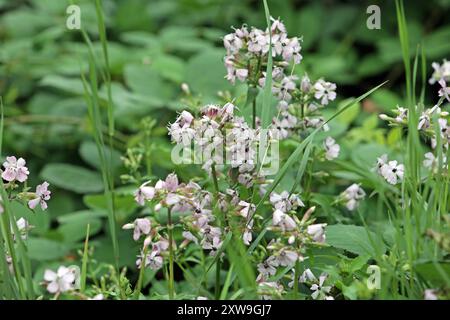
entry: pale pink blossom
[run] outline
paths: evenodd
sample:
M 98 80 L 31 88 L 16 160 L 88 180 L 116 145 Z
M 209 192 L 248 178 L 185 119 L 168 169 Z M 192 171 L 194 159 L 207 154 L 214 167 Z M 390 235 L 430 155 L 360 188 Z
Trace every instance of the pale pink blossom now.
M 135 191 L 134 196 L 135 201 L 140 205 L 143 206 L 146 200 L 151 200 L 154 198 L 155 194 L 155 188 L 150 186 L 146 186 L 151 182 L 149 181 L 143 184 Z
M 22 158 L 16 159 L 15 156 L 6 157 L 6 161 L 2 164 L 5 169 L 2 174 L 2 178 L 7 181 L 11 182 L 16 180 L 20 182 L 23 182 L 27 180 L 29 174 L 29 170 L 26 166 L 26 161 Z
M 66 292 L 74 289 L 75 287 L 76 276 L 75 269 L 66 267 L 61 265 L 56 272 L 49 269 L 45 270 L 44 279 L 47 283 L 47 291 L 52 294 Z
M 132 229 L 134 230 L 133 234 L 133 238 L 135 241 L 139 240 L 139 239 L 143 233 L 143 235 L 147 235 L 150 233 L 151 229 L 151 222 L 149 219 L 145 218 L 138 218 L 132 223 L 125 224 L 122 228 L 125 230 Z
M 28 205 L 30 209 L 35 209 L 37 205 L 41 205 L 40 206 L 42 210 L 46 210 L 48 206 L 47 205 L 46 201 L 50 200 L 51 193 L 52 192 L 48 190 L 49 183 L 45 181 L 44 182 L 36 187 L 35 198 L 34 198 L 28 202 Z

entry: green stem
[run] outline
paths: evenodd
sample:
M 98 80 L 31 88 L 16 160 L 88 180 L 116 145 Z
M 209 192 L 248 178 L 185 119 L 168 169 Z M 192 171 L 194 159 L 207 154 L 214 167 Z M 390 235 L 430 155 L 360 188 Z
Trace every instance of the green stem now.
M 215 289 L 215 299 L 218 300 L 220 299 L 220 276 L 221 266 L 220 259 L 219 257 L 216 263 L 216 272 Z
M 254 130 L 256 127 L 256 97 L 255 97 L 252 102 L 252 110 L 253 116 L 252 120 L 253 122 L 252 125 Z
M 298 297 L 299 278 L 300 268 L 300 264 L 298 260 L 297 260 L 295 265 L 294 282 L 294 286 L 293 288 L 294 292 L 293 296 L 295 300 L 298 300 L 299 296 Z
M 173 230 L 172 217 L 170 207 L 168 210 L 168 224 L 167 224 L 169 239 L 169 282 L 168 286 L 169 292 L 169 299 L 171 300 L 173 299 L 175 294 L 174 289 L 174 273 L 173 262 L 174 258 L 173 245 Z
M 143 279 L 144 276 L 145 266 L 146 257 L 148 252 L 148 247 L 147 245 L 144 249 L 143 256 L 141 261 L 139 275 L 135 290 L 134 295 L 134 299 L 138 299 L 141 292 Z

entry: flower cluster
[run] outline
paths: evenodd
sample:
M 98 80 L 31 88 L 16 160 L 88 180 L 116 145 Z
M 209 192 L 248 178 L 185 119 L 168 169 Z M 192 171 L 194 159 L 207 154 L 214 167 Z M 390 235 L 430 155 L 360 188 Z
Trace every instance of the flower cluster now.
M 3 164 L 4 169 L 1 174 L 2 179 L 3 179 L 9 183 L 5 186 L 12 190 L 16 188 L 18 183 L 22 183 L 26 182 L 30 173 L 26 165 L 26 161 L 22 158 L 17 159 L 15 156 L 8 156 Z M 39 204 L 42 210 L 46 210 L 48 206 L 46 201 L 50 200 L 51 193 L 48 189 L 49 183 L 45 181 L 43 183 L 37 186 L 34 193 L 26 192 L 28 189 L 25 190 L 17 195 L 19 199 L 26 200 L 28 203 L 29 208 L 34 210 Z M 0 215 L 4 210 L 3 206 L 0 204 Z M 0 202 L 3 200 L 0 197 Z
M 265 67 L 267 63 L 270 46 L 272 46 L 272 55 L 276 66 L 283 67 L 287 66 L 291 62 L 298 64 L 302 60 L 300 41 L 297 37 L 288 38 L 285 26 L 281 21 L 271 18 L 272 22 L 271 28 L 264 31 L 254 27 L 248 28 L 244 26 L 225 36 L 223 40 L 227 53 L 224 60 L 227 71 L 227 79 L 234 84 L 236 78 L 241 81 L 249 81 L 255 84 L 261 76 L 261 69 Z
M 234 112 L 235 107 L 232 103 L 228 103 L 223 106 L 211 105 L 207 105 L 203 107 L 199 118 L 194 118 L 190 112 L 183 111 L 174 123 L 169 126 L 169 134 L 173 142 L 185 146 L 190 146 L 193 141 L 195 142 L 195 156 L 203 166 L 206 171 L 211 174 L 213 165 L 217 169 L 222 168 L 224 164 L 229 164 L 233 172 L 232 176 L 236 176 L 239 183 L 247 187 L 251 187 L 258 176 L 256 172 L 257 156 L 257 147 L 260 140 L 260 132 L 258 129 L 250 128 L 243 118 L 235 115 Z
M 432 63 L 434 71 L 429 81 L 430 84 L 438 83 L 440 87 L 438 94 L 439 100 L 432 108 L 425 108 L 421 113 L 418 106 L 413 107 L 415 112 L 420 112 L 417 129 L 423 138 L 429 141 L 433 152 L 428 152 L 424 155 L 423 166 L 431 170 L 429 171 L 436 174 L 439 170 L 439 159 L 438 154 L 441 149 L 438 145 L 439 140 L 443 149 L 442 151 L 441 168 L 447 168 L 447 160 L 445 154 L 450 142 L 450 126 L 448 123 L 449 112 L 442 109 L 442 106 L 446 99 L 450 103 L 450 89 L 448 86 L 450 79 L 450 61 L 444 60 L 442 64 Z M 380 118 L 388 122 L 392 126 L 400 126 L 407 127 L 409 120 L 409 110 L 405 108 L 397 106 L 395 110 L 393 110 L 394 116 L 392 117 L 385 114 L 380 114 Z M 388 169 L 386 173 L 390 181 L 395 181 L 397 175 L 390 174 Z M 403 175 L 403 167 L 400 168 L 401 175 Z

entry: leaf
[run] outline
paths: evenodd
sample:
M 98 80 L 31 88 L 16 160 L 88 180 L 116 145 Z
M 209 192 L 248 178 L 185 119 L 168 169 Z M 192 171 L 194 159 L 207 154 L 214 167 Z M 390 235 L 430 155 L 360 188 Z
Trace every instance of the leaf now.
M 220 90 L 228 90 L 231 86 L 225 79 L 225 69 L 223 63 L 224 51 L 215 49 L 216 50 L 207 50 L 194 56 L 194 57 L 189 60 L 186 72 L 186 81 L 190 86 L 194 92 L 198 92 L 208 96 L 215 96 L 216 92 Z
M 65 244 L 52 240 L 47 239 L 30 238 L 27 240 L 28 252 L 29 258 L 41 261 L 57 259 L 63 257 L 71 248 Z
M 386 249 L 384 244 L 379 236 L 369 230 L 370 238 L 366 229 L 363 227 L 352 225 L 345 225 L 339 224 L 326 227 L 326 242 L 330 245 L 337 248 L 346 250 L 355 254 L 362 255 L 369 255 L 373 257 L 377 256 L 377 249 L 381 249 L 378 251 L 383 254 Z M 370 239 L 374 242 L 373 246 Z
M 83 141 L 79 148 L 79 153 L 82 159 L 93 167 L 97 169 L 101 169 L 101 163 L 100 159 L 95 142 L 89 141 Z M 113 171 L 118 168 L 121 164 L 120 158 L 121 154 L 116 150 L 112 150 L 108 146 L 104 146 L 104 152 L 108 159 L 112 154 L 111 164 L 112 162 L 111 168 Z
M 153 104 L 162 105 L 167 101 L 168 101 L 172 94 L 172 88 L 165 83 L 158 72 L 150 67 L 152 66 L 141 64 L 128 64 L 124 70 L 124 76 L 126 84 L 131 88 L 133 92 L 145 97 L 151 98 L 153 100 Z
M 88 218 L 90 219 L 84 220 L 80 220 L 73 222 L 63 224 L 56 230 L 61 234 L 65 242 L 77 242 L 85 239 L 87 226 L 89 223 L 90 229 L 89 235 L 91 236 L 95 234 L 100 231 L 102 227 L 102 223 L 100 219 L 92 217 Z
M 52 164 L 47 164 L 41 172 L 41 177 L 49 182 L 49 183 L 61 188 L 81 194 L 99 192 L 103 190 L 103 184 L 100 175 L 97 173 L 78 166 L 60 163 L 50 163 Z
M 450 273 L 450 262 L 423 262 L 415 265 L 414 268 L 419 275 L 425 280 L 436 286 L 440 286 L 445 280 L 449 285 Z
M 83 222 L 89 222 L 90 220 L 107 216 L 105 212 L 101 211 L 80 210 L 75 212 L 69 213 L 63 215 L 58 217 L 57 220 L 60 224 L 76 223 Z
M 360 113 L 361 111 L 361 105 L 360 103 L 356 103 L 349 107 L 348 110 L 344 113 L 343 113 L 336 117 L 336 121 L 340 122 L 344 124 L 349 125 L 353 122 Z M 348 103 L 352 99 L 348 99 L 341 101 L 338 105 L 338 110 L 339 110 Z
M 152 67 L 159 72 L 161 76 L 169 80 L 179 84 L 184 80 L 185 74 L 186 66 L 182 59 L 175 56 L 165 55 L 161 55 L 156 57 L 152 64 Z
M 122 195 L 116 194 L 114 198 L 114 207 L 116 211 L 116 216 L 119 223 L 125 222 L 137 207 L 137 204 L 132 195 Z M 83 199 L 83 201 L 87 206 L 93 210 L 99 211 L 103 213 L 107 211 L 107 200 L 104 194 L 98 194 L 96 195 L 86 195 Z
M 39 83 L 43 86 L 47 86 L 58 89 L 65 92 L 73 94 L 80 95 L 84 92 L 82 83 L 80 79 L 76 78 L 71 78 L 65 77 L 58 75 L 46 75 Z

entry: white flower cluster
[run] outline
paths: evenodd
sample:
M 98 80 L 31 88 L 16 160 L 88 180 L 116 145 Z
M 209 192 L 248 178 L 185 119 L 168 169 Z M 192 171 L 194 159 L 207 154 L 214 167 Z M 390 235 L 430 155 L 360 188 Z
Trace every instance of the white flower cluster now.
M 434 70 L 432 77 L 428 80 L 430 84 L 439 83 L 441 87 L 439 91 L 439 102 L 431 108 L 427 108 L 421 112 L 418 122 L 417 128 L 421 135 L 429 139 L 432 149 L 437 149 L 438 139 L 436 133 L 438 128 L 441 143 L 443 148 L 442 165 L 443 170 L 447 168 L 447 160 L 445 154 L 448 149 L 450 141 L 450 128 L 448 121 L 449 111 L 443 111 L 441 107 L 445 100 L 450 101 L 450 89 L 447 84 L 450 80 L 450 62 L 445 59 L 441 65 L 435 62 L 431 64 Z M 404 173 L 404 168 L 402 164 L 398 166 L 393 162 L 386 163 L 386 158 L 378 158 L 378 171 L 390 184 L 396 184 L 397 180 L 401 180 Z M 409 110 L 405 108 L 397 106 L 393 111 L 395 115 L 393 118 L 385 114 L 380 114 L 381 119 L 389 122 L 390 126 L 407 126 L 409 119 Z M 436 174 L 439 170 L 439 160 L 436 154 L 432 152 L 428 152 L 424 155 L 423 166 L 431 170 L 429 171 Z M 415 106 L 415 110 L 418 110 L 419 106 Z
M 248 28 L 244 26 L 227 35 L 223 39 L 227 54 L 224 59 L 227 72 L 226 78 L 231 82 L 235 83 L 236 78 L 241 81 L 249 81 L 255 83 L 260 77 L 260 71 L 267 63 L 267 58 L 271 43 L 272 47 L 272 55 L 276 65 L 283 66 L 287 66 L 291 61 L 295 64 L 299 64 L 302 58 L 301 53 L 300 39 L 296 37 L 288 38 L 285 26 L 281 21 L 271 18 L 272 22 L 271 28 L 264 31 L 254 27 Z
M 202 108 L 200 118 L 194 118 L 188 111 L 183 111 L 174 123 L 169 126 L 169 133 L 174 143 L 185 145 L 190 145 L 194 140 L 195 146 L 196 156 L 203 160 L 203 167 L 208 173 L 212 173 L 212 166 L 221 167 L 225 164 L 230 164 L 231 168 L 237 171 L 237 181 L 241 184 L 247 187 L 251 187 L 257 177 L 255 172 L 257 161 L 257 149 L 260 138 L 260 130 L 249 127 L 244 118 L 234 115 L 235 106 L 231 103 L 228 103 L 223 106 L 212 105 L 208 105 Z

